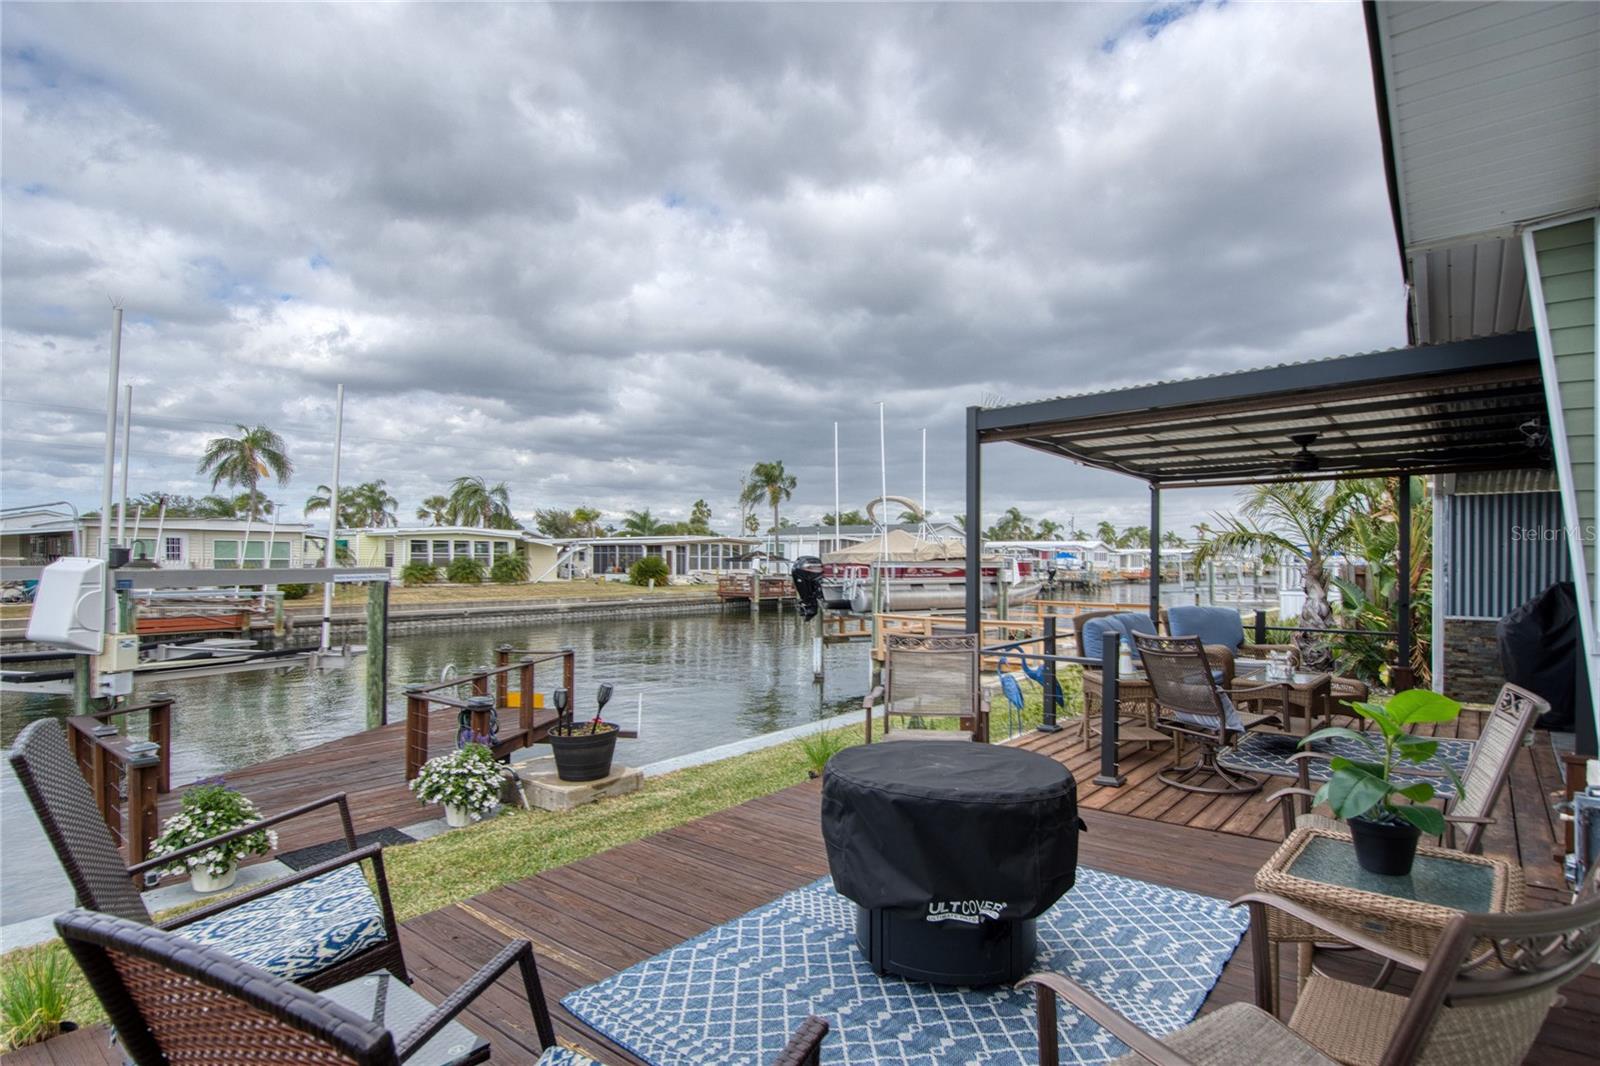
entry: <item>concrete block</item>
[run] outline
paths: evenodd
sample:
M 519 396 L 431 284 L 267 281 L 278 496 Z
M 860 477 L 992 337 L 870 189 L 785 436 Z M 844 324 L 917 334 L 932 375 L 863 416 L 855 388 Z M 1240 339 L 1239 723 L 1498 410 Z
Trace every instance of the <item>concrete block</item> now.
M 644 774 L 641 769 L 614 765 L 610 776 L 592 782 L 566 782 L 558 778 L 553 757 L 546 756 L 516 763 L 512 765 L 528 807 L 552 811 L 569 810 L 602 798 L 624 795 L 638 790 L 642 786 Z

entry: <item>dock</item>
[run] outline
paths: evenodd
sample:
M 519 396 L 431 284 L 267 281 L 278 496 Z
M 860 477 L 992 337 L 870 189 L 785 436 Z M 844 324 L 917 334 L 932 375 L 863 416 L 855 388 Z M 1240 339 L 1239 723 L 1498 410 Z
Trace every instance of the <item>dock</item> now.
M 725 605 L 731 603 L 744 603 L 758 608 L 763 604 L 775 604 L 781 609 L 784 603 L 796 603 L 796 593 L 791 579 L 786 576 L 765 575 L 752 572 L 719 575 L 717 586 L 717 596 Z

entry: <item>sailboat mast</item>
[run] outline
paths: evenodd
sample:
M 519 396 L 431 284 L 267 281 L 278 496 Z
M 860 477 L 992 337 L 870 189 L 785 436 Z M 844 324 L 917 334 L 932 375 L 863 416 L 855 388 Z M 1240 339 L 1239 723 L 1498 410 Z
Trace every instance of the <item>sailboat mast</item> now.
M 833 547 L 834 552 L 840 550 L 841 544 L 840 491 L 839 458 L 839 425 L 836 420 L 833 427 L 834 445 L 834 486 L 835 506 L 834 513 L 835 541 Z

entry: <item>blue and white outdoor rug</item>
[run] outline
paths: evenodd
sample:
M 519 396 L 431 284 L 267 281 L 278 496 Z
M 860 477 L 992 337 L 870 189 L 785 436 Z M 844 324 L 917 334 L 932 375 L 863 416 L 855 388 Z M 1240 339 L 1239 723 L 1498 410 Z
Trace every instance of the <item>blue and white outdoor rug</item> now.
M 1006 987 L 977 990 L 943 988 L 874 974 L 854 943 L 855 907 L 824 878 L 563 999 L 569 1012 L 652 1065 L 770 1062 L 807 1014 L 824 1016 L 833 1028 L 824 1046 L 824 1062 L 854 1065 L 1036 1064 L 1037 1035 L 1033 994 Z M 1039 919 L 1036 969 L 1062 972 L 1087 987 L 1148 1032 L 1160 1036 L 1182 1027 L 1195 1016 L 1247 928 L 1248 913 L 1212 898 L 1080 867 L 1075 888 Z M 1127 1049 L 1094 1023 L 1063 1005 L 1060 1018 L 1063 1063 L 1109 1062 Z

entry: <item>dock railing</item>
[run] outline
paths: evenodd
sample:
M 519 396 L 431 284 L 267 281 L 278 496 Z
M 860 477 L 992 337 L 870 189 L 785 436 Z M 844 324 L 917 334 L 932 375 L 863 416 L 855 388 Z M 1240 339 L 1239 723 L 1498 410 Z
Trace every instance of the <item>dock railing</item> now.
M 495 648 L 496 665 L 479 667 L 460 677 L 427 685 L 406 688 L 405 780 L 414 780 L 429 757 L 429 719 L 435 708 L 455 709 L 463 731 L 473 736 L 491 738 L 490 748 L 500 757 L 537 742 L 554 722 L 554 714 L 540 715 L 536 675 L 539 665 L 560 661 L 561 665 L 561 687 L 572 693 L 575 682 L 575 653 L 573 649 L 549 650 L 516 649 L 506 644 Z M 499 711 L 516 709 L 519 725 L 511 734 L 500 734 Z
M 170 792 L 171 711 L 174 699 L 170 694 L 156 693 L 143 703 L 124 704 L 90 714 L 70 716 L 66 721 L 69 750 L 89 785 L 98 810 L 115 842 L 124 849 L 130 866 L 144 861 L 159 830 L 158 796 Z M 111 719 L 142 712 L 149 713 L 145 742 L 120 733 Z

